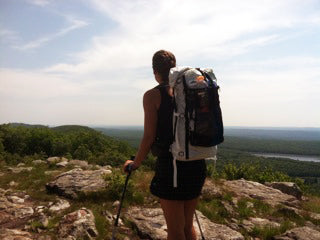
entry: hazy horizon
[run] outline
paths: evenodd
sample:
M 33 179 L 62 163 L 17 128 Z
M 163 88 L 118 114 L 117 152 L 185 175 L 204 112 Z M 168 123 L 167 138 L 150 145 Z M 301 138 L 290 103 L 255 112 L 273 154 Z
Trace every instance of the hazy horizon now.
M 111 128 L 118 129 L 116 128 L 123 129 L 130 129 L 139 128 L 143 129 L 143 125 L 118 125 L 98 124 L 79 124 L 75 123 L 67 124 L 54 124 L 38 123 L 18 122 L 0 122 L 0 126 L 2 124 L 18 124 L 37 125 L 41 125 L 51 127 L 65 126 L 72 125 L 86 126 L 92 128 Z M 305 130 L 313 130 L 320 131 L 320 127 L 307 127 L 287 126 L 231 126 L 225 125 L 224 128 L 233 129 L 273 129 L 278 130 L 276 129 L 283 130 L 298 130 L 296 129 Z

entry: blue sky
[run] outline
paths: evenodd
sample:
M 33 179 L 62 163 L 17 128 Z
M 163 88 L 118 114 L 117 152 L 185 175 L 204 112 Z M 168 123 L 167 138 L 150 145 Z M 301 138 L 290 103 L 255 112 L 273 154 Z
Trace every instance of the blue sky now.
M 160 49 L 171 50 L 176 56 L 178 65 L 185 65 L 199 67 L 213 67 L 221 89 L 221 101 L 225 126 L 249 126 L 320 127 L 320 35 L 320 0 L 267 0 L 263 1 L 249 0 L 201 0 L 197 1 L 185 0 L 123 0 L 119 1 L 95 0 L 0 0 L 0 123 L 16 122 L 37 123 L 49 125 L 75 124 L 92 125 L 143 125 L 142 95 L 145 91 L 156 85 L 151 68 L 151 59 L 154 52 Z

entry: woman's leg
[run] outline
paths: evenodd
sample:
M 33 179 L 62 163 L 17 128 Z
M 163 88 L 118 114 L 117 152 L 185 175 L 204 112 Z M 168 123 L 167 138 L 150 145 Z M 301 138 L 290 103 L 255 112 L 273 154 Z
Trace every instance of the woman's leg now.
M 193 224 L 193 218 L 196 207 L 198 200 L 198 198 L 195 198 L 195 199 L 184 201 L 184 207 L 185 225 L 184 229 L 186 240 L 195 240 L 197 239 L 195 230 Z
M 186 240 L 185 235 L 184 228 L 185 224 L 184 207 L 184 201 L 160 199 L 160 203 L 164 213 L 165 218 L 167 225 L 168 235 L 167 240 Z

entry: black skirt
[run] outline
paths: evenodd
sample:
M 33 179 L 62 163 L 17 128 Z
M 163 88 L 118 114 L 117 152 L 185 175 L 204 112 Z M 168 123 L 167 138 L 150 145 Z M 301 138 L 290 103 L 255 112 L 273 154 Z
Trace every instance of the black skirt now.
M 204 159 L 200 160 L 190 161 L 176 161 L 177 169 L 177 186 L 175 189 L 173 186 L 173 163 L 172 154 L 167 157 L 158 157 L 156 164 L 155 175 L 151 181 L 150 190 L 152 194 L 160 198 L 170 200 L 190 200 L 199 197 L 206 177 L 206 164 Z

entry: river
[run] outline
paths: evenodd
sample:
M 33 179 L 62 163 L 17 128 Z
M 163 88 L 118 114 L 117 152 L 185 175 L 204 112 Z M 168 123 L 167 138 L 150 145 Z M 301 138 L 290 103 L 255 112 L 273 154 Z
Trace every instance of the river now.
M 320 157 L 316 156 L 300 155 L 287 154 L 271 153 L 255 153 L 251 152 L 250 154 L 257 156 L 259 156 L 267 158 L 287 158 L 295 160 L 303 161 L 307 161 L 320 162 Z

